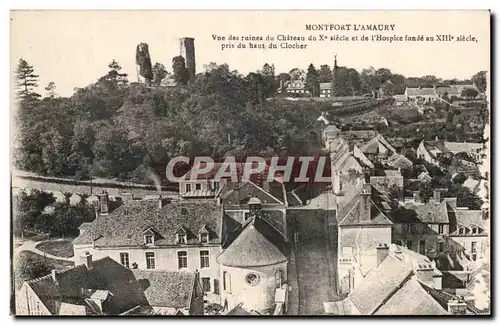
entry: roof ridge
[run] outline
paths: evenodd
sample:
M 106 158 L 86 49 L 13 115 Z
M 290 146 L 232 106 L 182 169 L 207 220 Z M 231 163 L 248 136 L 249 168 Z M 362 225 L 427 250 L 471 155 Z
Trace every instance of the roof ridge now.
M 86 267 L 85 264 L 77 264 L 72 267 L 65 269 L 60 270 L 56 270 L 56 274 L 59 275 L 61 275 L 73 270 L 83 267 L 87 268 Z
M 25 282 L 29 284 L 34 284 L 39 282 L 48 278 L 51 278 L 52 277 L 51 274 L 48 274 L 40 277 L 27 280 Z

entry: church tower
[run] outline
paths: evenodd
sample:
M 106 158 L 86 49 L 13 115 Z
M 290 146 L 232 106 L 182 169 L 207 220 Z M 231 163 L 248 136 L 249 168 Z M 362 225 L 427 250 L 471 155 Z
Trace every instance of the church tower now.
M 333 97 L 337 96 L 337 86 L 336 88 L 337 80 L 338 67 L 337 64 L 337 54 L 335 54 L 334 59 L 334 64 L 332 76 L 332 85 L 331 96 Z

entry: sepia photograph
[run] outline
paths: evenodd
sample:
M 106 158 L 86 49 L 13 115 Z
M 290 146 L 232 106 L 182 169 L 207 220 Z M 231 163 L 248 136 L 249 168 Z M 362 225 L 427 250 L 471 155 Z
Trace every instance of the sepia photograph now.
M 491 12 L 487 10 L 395 11 L 323 11 L 11 10 L 10 15 L 10 166 L 11 215 L 10 314 L 17 317 L 56 316 L 167 316 L 186 317 L 307 316 L 338 317 L 409 316 L 491 317 L 490 186 Z

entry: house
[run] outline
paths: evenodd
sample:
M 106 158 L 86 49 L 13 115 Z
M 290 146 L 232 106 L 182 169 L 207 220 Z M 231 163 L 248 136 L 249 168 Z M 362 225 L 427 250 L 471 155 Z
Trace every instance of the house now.
M 349 293 L 356 285 L 353 280 L 359 276 L 363 277 L 371 269 L 376 256 L 373 256 L 372 248 L 380 243 L 390 243 L 393 222 L 386 216 L 386 211 L 388 207 L 388 203 L 381 194 L 369 184 L 360 184 L 351 190 L 352 194 L 345 196 L 353 198 L 344 201 L 337 209 L 338 235 L 338 269 L 339 289 L 340 293 Z M 358 265 L 353 272 L 353 264 Z
M 153 279 L 146 279 L 108 257 L 94 260 L 89 252 L 80 257 L 81 263 L 71 268 L 60 271 L 53 270 L 51 274 L 24 282 L 16 297 L 16 315 L 48 315 L 69 316 L 134 314 L 142 310 L 151 310 L 160 292 L 164 296 L 169 287 L 178 289 L 175 294 L 162 301 L 162 307 L 175 308 L 180 297 L 188 297 L 189 302 L 187 306 L 182 306 L 182 315 L 196 314 L 203 313 L 203 294 L 199 288 L 199 278 L 197 273 L 178 273 L 169 281 L 160 283 Z M 178 281 L 180 277 L 190 278 L 190 284 L 186 286 L 181 286 Z M 152 288 L 161 288 L 153 298 L 148 292 Z M 156 272 L 156 279 L 164 276 L 163 272 Z
M 436 88 L 436 92 L 440 98 L 447 96 L 449 99 L 454 100 L 460 99 L 466 97 L 463 95 L 463 91 L 467 89 L 472 89 L 476 91 L 479 96 L 480 93 L 475 84 L 467 84 L 465 85 L 452 85 L 445 87 L 438 87 Z
M 480 180 L 476 180 L 470 177 L 466 179 L 462 185 L 462 186 L 466 187 L 473 193 L 484 199 L 488 197 L 488 183 L 487 181 L 482 179 Z
M 411 267 L 411 263 L 405 262 L 406 255 L 400 251 L 396 251 L 390 254 L 387 246 L 377 246 L 376 265 L 353 289 L 345 299 L 337 302 L 329 303 L 328 308 L 329 314 L 366 316 L 373 315 L 447 315 L 451 313 L 430 293 L 429 286 L 433 279 L 434 269 L 429 264 L 419 265 L 415 268 Z
M 287 81 L 284 85 L 286 89 L 286 92 L 304 95 L 309 95 L 309 91 L 305 89 L 305 82 L 302 78 L 297 80 Z
M 376 172 L 374 176 L 370 176 L 369 181 L 371 185 L 381 193 L 385 194 L 390 196 L 394 192 L 392 191 L 397 191 L 397 198 L 401 198 L 403 195 L 404 183 L 404 179 L 399 170 L 382 170 Z
M 404 94 L 406 101 L 429 103 L 430 103 L 436 100 L 438 96 L 438 95 L 435 88 L 411 88 L 407 87 Z
M 199 272 L 162 271 L 132 270 L 132 272 L 139 283 L 142 290 L 148 303 L 147 307 L 142 307 L 142 314 L 146 313 L 150 315 L 204 315 L 204 292 L 210 292 L 209 287 L 211 283 L 206 281 L 200 282 Z
M 407 158 L 403 155 L 395 153 L 387 159 L 387 165 L 397 169 L 410 169 L 413 167 L 413 163 Z
M 207 300 L 211 302 L 219 302 L 219 267 L 214 258 L 222 251 L 223 233 L 223 225 L 226 217 L 221 206 L 212 201 L 199 202 L 183 201 L 170 202 L 160 199 L 155 200 L 144 200 L 127 202 L 109 214 L 100 212 L 91 225 L 86 227 L 72 243 L 76 257 L 87 251 L 98 257 L 108 256 L 119 263 L 128 268 L 142 270 L 156 270 L 193 272 L 199 270 L 202 282 L 211 281 L 210 292 L 206 292 Z M 101 204 L 105 206 L 105 196 L 101 196 Z
M 397 106 L 401 106 L 402 104 L 403 103 L 407 101 L 407 99 L 405 95 L 403 94 L 397 94 L 392 97 L 395 99 L 396 103 Z

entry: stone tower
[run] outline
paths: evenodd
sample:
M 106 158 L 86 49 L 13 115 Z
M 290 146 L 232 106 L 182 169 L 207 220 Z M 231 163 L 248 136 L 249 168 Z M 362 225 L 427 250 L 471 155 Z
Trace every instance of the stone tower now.
M 334 97 L 338 95 L 337 84 L 338 83 L 337 76 L 338 71 L 337 60 L 337 54 L 335 54 L 334 59 L 334 65 L 332 75 L 332 85 L 331 96 Z
M 186 67 L 189 73 L 191 78 L 196 74 L 195 57 L 195 55 L 194 38 L 186 37 L 180 39 L 180 55 L 184 58 L 186 63 Z

